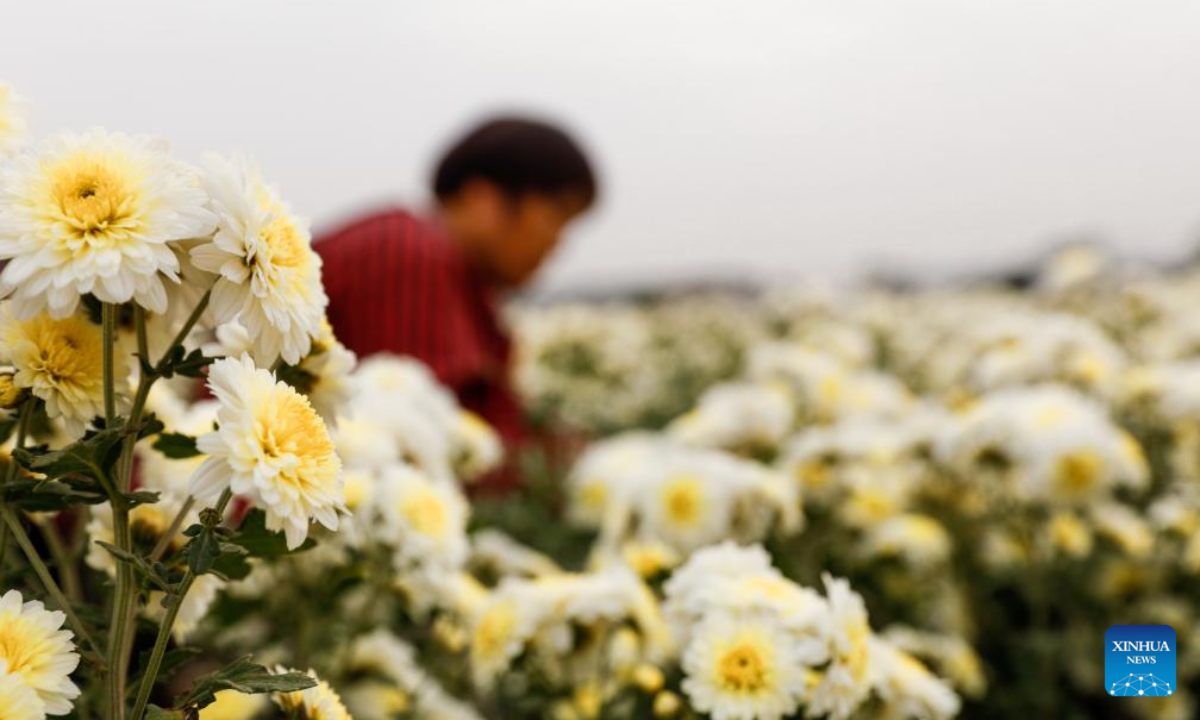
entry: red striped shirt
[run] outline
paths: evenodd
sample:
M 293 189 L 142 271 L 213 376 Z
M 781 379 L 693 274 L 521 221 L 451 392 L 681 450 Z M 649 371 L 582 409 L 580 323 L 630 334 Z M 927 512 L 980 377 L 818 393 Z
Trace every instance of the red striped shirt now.
M 521 410 L 509 383 L 511 344 L 497 317 L 497 290 L 468 261 L 447 236 L 427 220 L 395 208 L 363 217 L 317 240 L 314 246 L 323 261 L 323 282 L 330 301 L 327 315 L 338 339 L 361 357 L 383 352 L 413 356 L 428 364 L 440 381 L 454 390 L 461 403 L 493 424 L 510 447 L 522 437 Z

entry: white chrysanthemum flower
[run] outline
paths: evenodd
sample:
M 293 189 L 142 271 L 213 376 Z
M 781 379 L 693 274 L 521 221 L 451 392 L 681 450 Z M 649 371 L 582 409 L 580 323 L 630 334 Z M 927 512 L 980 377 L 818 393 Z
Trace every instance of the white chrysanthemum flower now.
M 504 532 L 494 528 L 486 528 L 473 533 L 470 538 L 470 565 L 474 568 L 482 567 L 499 577 L 517 577 L 534 578 L 547 575 L 559 574 L 563 571 L 552 558 L 520 543 Z
M 0 171 L 0 258 L 11 259 L 0 275 L 0 294 L 12 296 L 18 314 L 25 318 L 47 309 L 54 317 L 65 317 L 75 311 L 81 295 L 91 293 L 104 302 L 121 303 L 132 300 L 156 314 L 167 311 L 167 297 L 162 278 L 178 282 L 179 264 L 169 242 L 205 236 L 213 230 L 213 216 L 205 207 L 206 197 L 192 173 L 168 155 L 166 143 L 156 139 L 95 130 L 84 134 L 59 136 L 19 156 Z
M 716 613 L 699 626 L 683 655 L 684 689 L 694 708 L 710 715 L 715 720 L 777 720 L 795 712 L 805 691 L 805 668 L 792 656 L 792 644 L 787 634 L 766 616 L 735 617 Z
M 314 671 L 310 670 L 306 674 L 317 681 L 317 685 L 304 690 L 288 693 L 276 693 L 271 696 L 274 703 L 294 720 L 351 720 L 351 717 L 338 694 L 325 680 L 320 679 Z M 277 666 L 274 673 L 281 674 L 296 671 Z
M 43 313 L 22 321 L 16 317 L 11 303 L 4 303 L 0 310 L 0 356 L 15 368 L 14 383 L 18 388 L 27 388 L 35 395 L 45 401 L 48 416 L 62 419 L 71 435 L 79 437 L 93 418 L 104 414 L 103 337 L 102 328 L 78 313 L 56 320 Z M 127 375 L 128 363 L 116 362 L 116 388 L 120 393 Z
M 498 675 L 507 670 L 511 663 L 520 653 L 549 609 L 544 595 L 531 591 L 527 585 L 512 584 L 501 586 L 479 609 L 471 618 L 469 648 L 472 677 L 476 686 L 485 689 L 490 687 Z
M 453 430 L 455 450 L 454 466 L 457 476 L 463 480 L 469 482 L 477 479 L 500 466 L 504 458 L 504 448 L 496 431 L 483 419 L 471 411 L 463 410 L 458 413 L 458 419 Z
M 28 131 L 25 115 L 27 108 L 27 102 L 8 85 L 0 82 L 0 158 L 13 153 L 19 149 L 25 141 Z
M 212 312 L 218 321 L 226 322 L 238 319 L 253 340 L 256 361 L 270 365 L 280 356 L 290 364 L 297 364 L 309 351 L 312 340 L 320 335 L 327 299 L 320 280 L 321 259 L 312 249 L 308 225 L 293 215 L 252 162 L 242 156 L 226 159 L 209 155 L 202 178 L 217 217 L 217 231 L 212 242 L 192 248 L 191 257 L 197 268 L 219 275 L 212 293 Z
M 0 661 L 7 664 L 8 673 L 18 676 L 24 685 L 33 689 L 43 704 L 47 715 L 64 715 L 72 711 L 72 700 L 80 695 L 80 689 L 70 680 L 70 674 L 75 671 L 80 659 L 72 643 L 73 633 L 61 629 L 67 617 L 60 611 L 47 611 L 40 601 L 24 602 L 21 593 L 11 589 L 0 598 Z
M 666 431 L 687 445 L 738 450 L 751 450 L 775 447 L 791 429 L 794 413 L 791 396 L 786 385 L 779 383 L 728 382 L 716 385 L 707 390 L 693 410 L 672 422 Z
M 43 703 L 34 689 L 24 683 L 20 675 L 8 672 L 7 661 L 0 659 L 0 720 L 44 720 L 46 715 Z
M 416 564 L 428 569 L 454 570 L 461 566 L 469 549 L 465 531 L 470 507 L 458 487 L 450 483 L 432 480 L 417 470 L 403 465 L 397 465 L 385 471 L 382 477 L 380 508 L 389 540 L 394 544 L 397 552 L 397 561 L 402 569 Z
M 347 405 L 353 393 L 353 386 L 350 377 L 357 363 L 356 355 L 337 340 L 328 321 L 322 320 L 321 334 L 313 343 L 310 353 L 302 360 L 298 367 L 302 374 L 305 385 L 302 390 L 309 398 L 315 408 L 329 425 L 336 426 L 339 410 Z
M 884 718 L 921 718 L 929 720 L 947 720 L 958 715 L 962 702 L 951 688 L 936 676 L 917 659 L 880 638 L 872 637 L 869 643 L 874 686 L 885 704 Z
M 846 580 L 824 574 L 823 579 L 826 588 L 829 616 L 827 634 L 832 661 L 822 674 L 820 681 L 813 690 L 808 709 L 812 715 L 828 714 L 832 718 L 843 720 L 851 716 L 871 691 L 870 656 L 869 642 L 872 636 L 863 599 L 852 590 Z
M 902 513 L 868 527 L 864 541 L 866 551 L 873 556 L 897 557 L 919 567 L 925 567 L 946 561 L 951 551 L 952 541 L 948 532 L 937 520 L 925 515 L 914 513 Z
M 218 429 L 199 438 L 197 447 L 209 456 L 192 477 L 191 492 L 199 499 L 211 501 L 228 487 L 236 494 L 249 497 L 266 512 L 267 528 L 285 533 L 289 549 L 303 544 L 313 520 L 334 531 L 338 526 L 338 512 L 344 512 L 341 465 L 323 421 L 305 397 L 286 384 L 276 380 L 271 372 L 257 368 L 247 355 L 239 359 L 223 359 L 210 366 L 209 386 L 221 404 L 217 413 Z

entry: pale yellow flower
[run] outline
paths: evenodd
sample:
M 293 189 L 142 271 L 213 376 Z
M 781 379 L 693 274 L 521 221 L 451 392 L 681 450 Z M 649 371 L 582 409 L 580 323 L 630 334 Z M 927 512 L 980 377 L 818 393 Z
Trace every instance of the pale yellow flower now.
M 80 695 L 79 689 L 69 678 L 79 664 L 79 656 L 74 649 L 71 632 L 61 629 L 66 617 L 61 611 L 47 611 L 40 601 L 24 602 L 21 593 L 11 589 L 0 598 L 0 661 L 6 664 L 8 673 L 19 677 L 22 683 L 36 692 L 48 715 L 65 715 L 72 710 L 71 701 Z
M 212 156 L 206 158 L 203 182 L 217 217 L 217 231 L 212 242 L 193 247 L 190 255 L 196 268 L 219 275 L 213 289 L 211 311 L 219 323 L 237 320 L 248 330 L 257 361 L 268 365 L 280 357 L 294 366 L 309 352 L 313 339 L 320 335 L 327 299 L 320 281 L 321 260 L 311 247 L 311 237 L 306 223 L 294 216 L 250 160 L 238 155 L 229 160 Z
M 72 314 L 58 320 L 42 313 L 27 320 L 17 319 L 9 302 L 0 311 L 0 353 L 16 370 L 13 380 L 15 387 L 29 389 L 33 394 L 45 401 L 48 415 L 53 418 L 62 418 L 72 436 L 82 435 L 86 425 L 95 417 L 104 415 L 103 335 L 100 327 L 80 314 Z M 120 391 L 129 365 L 119 361 L 115 367 L 117 377 L 116 390 Z
M 256 368 L 248 356 L 240 359 L 227 358 L 211 365 L 208 384 L 220 403 L 217 415 L 218 429 L 199 438 L 197 447 L 209 456 L 191 478 L 191 493 L 200 499 L 212 501 L 227 487 L 236 494 L 247 496 L 266 512 L 267 528 L 285 533 L 289 549 L 303 544 L 313 520 L 332 530 L 337 530 L 339 512 L 345 513 L 340 462 L 323 421 L 306 398 L 290 386 L 276 380 L 271 372 Z
M 0 659 L 0 720 L 43 720 L 46 716 L 44 705 L 33 688 L 25 684 L 20 675 L 8 671 L 6 661 Z
M 718 614 L 700 624 L 683 656 L 684 690 L 694 708 L 708 714 L 716 720 L 776 720 L 792 714 L 797 708 L 804 690 L 803 666 L 791 655 L 791 639 L 780 627 L 763 617 L 735 617 Z
M 11 259 L 0 275 L 0 295 L 11 295 L 19 315 L 26 318 L 44 310 L 61 319 L 75 311 L 81 295 L 91 293 L 104 302 L 121 303 L 132 300 L 155 313 L 167 311 L 167 297 L 163 279 L 178 283 L 179 261 L 168 243 L 207 235 L 213 228 L 213 216 L 204 206 L 207 199 L 191 172 L 168 155 L 165 142 L 150 138 L 95 130 L 79 135 L 66 135 L 51 139 L 33 151 L 25 152 L 0 170 L 0 259 Z
M 303 690 L 289 693 L 277 693 L 271 696 L 274 703 L 292 718 L 296 720 L 351 720 L 351 716 L 337 693 L 326 681 L 319 678 L 314 671 L 309 670 L 306 674 L 318 682 L 316 686 Z M 278 666 L 274 671 L 278 674 L 296 672 Z
M 247 694 L 232 690 L 221 690 L 215 694 L 216 701 L 199 711 L 199 720 L 250 720 L 258 715 L 267 703 L 266 696 L 259 694 Z

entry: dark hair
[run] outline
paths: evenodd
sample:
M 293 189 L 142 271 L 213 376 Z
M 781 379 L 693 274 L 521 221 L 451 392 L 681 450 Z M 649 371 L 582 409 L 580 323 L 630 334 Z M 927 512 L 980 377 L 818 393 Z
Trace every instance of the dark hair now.
M 433 181 L 434 195 L 443 200 L 456 194 L 471 179 L 486 179 L 509 195 L 518 196 L 533 192 L 551 195 L 566 193 L 577 193 L 587 206 L 593 203 L 597 194 L 596 180 L 589 162 L 580 146 L 560 129 L 546 123 L 519 117 L 499 117 L 487 121 L 474 129 L 450 148 L 437 165 Z

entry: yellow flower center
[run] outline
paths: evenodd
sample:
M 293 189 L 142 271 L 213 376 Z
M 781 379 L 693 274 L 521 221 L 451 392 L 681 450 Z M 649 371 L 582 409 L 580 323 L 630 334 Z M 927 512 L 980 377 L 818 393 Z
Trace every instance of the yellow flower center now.
M 0 658 L 6 661 L 9 673 L 35 673 L 43 660 L 49 659 L 44 648 L 36 628 L 30 626 L 29 622 L 19 616 L 0 617 Z
M 88 153 L 80 153 L 60 161 L 48 171 L 50 216 L 66 230 L 69 248 L 75 252 L 84 251 L 94 246 L 112 247 L 135 238 L 140 226 L 138 178 L 128 163 L 117 157 Z
M 1054 477 L 1057 488 L 1069 495 L 1078 495 L 1088 492 L 1099 478 L 1102 468 L 1102 462 L 1096 454 L 1090 451 L 1079 451 L 1066 454 L 1059 458 L 1056 464 Z
M 13 339 L 24 339 L 31 343 L 18 359 L 18 367 L 32 373 L 37 380 L 56 388 L 67 386 L 86 390 L 101 382 L 103 377 L 103 343 L 100 328 L 81 316 L 72 316 L 59 321 L 43 315 L 19 324 L 17 330 L 19 337 Z M 17 380 L 27 382 L 25 377 Z
M 475 656 L 481 658 L 496 658 L 502 656 L 516 628 L 516 610 L 510 602 L 495 605 L 488 609 L 478 623 L 473 636 L 472 649 Z
M 333 445 L 323 421 L 304 396 L 294 391 L 275 394 L 272 398 L 275 402 L 264 404 L 258 418 L 259 440 L 266 455 L 274 459 L 280 459 L 290 455 L 300 459 L 302 464 L 311 463 L 320 466 L 331 462 L 335 458 Z M 294 484 L 304 484 L 303 478 L 297 476 L 294 468 L 283 474 Z
M 586 483 L 580 489 L 578 498 L 581 506 L 589 510 L 596 511 L 602 511 L 606 505 L 607 499 L 607 489 L 603 482 L 597 480 Z
M 847 667 L 855 679 L 862 679 L 866 674 L 867 669 L 869 628 L 866 623 L 855 621 L 847 630 L 849 645 L 848 650 L 840 655 L 838 659 L 843 665 Z
M 290 269 L 299 269 L 305 267 L 310 260 L 309 247 L 306 239 L 291 218 L 281 213 L 275 215 L 263 232 L 263 237 L 270 251 L 269 262 L 274 266 Z
M 760 647 L 749 640 L 744 640 L 728 648 L 718 659 L 718 678 L 720 683 L 726 690 L 742 693 L 755 693 L 767 687 L 769 683 L 769 664 Z
M 417 532 L 427 536 L 438 537 L 444 535 L 449 525 L 449 521 L 447 509 L 439 496 L 433 491 L 426 489 L 422 489 L 404 499 L 402 510 L 403 515 Z
M 669 481 L 661 491 L 661 498 L 667 517 L 673 524 L 681 526 L 688 526 L 696 524 L 702 517 L 705 505 L 701 482 L 696 477 L 684 476 Z

